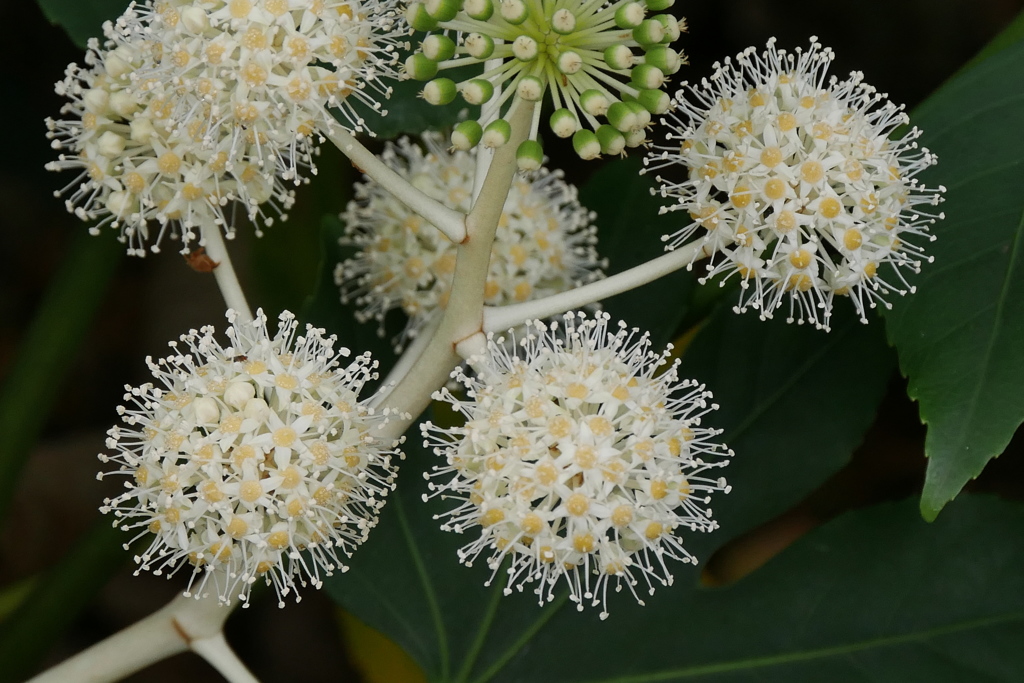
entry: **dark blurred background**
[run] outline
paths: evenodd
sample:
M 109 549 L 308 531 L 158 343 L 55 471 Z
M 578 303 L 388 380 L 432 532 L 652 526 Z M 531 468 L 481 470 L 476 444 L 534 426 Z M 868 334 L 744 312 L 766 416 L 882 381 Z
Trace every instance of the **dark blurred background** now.
M 113 422 L 124 384 L 145 382 L 144 356 L 163 354 L 167 342 L 192 326 L 222 322 L 222 304 L 212 278 L 189 270 L 171 243 L 158 255 L 140 259 L 122 258 L 107 297 L 60 390 L 60 398 L 26 470 L 10 516 L 0 526 L 0 589 L 48 568 L 95 520 L 102 489 L 94 477 L 105 431 Z M 799 0 L 681 0 L 673 11 L 687 18 L 691 30 L 679 42 L 692 62 L 677 77 L 693 80 L 708 74 L 712 62 L 776 35 L 782 47 L 805 45 L 812 34 L 837 51 L 836 74 L 861 69 L 867 81 L 912 108 L 953 74 L 1024 8 L 1024 0 L 861 0 L 842 2 Z M 44 136 L 43 118 L 56 115 L 61 103 L 51 88 L 68 63 L 83 56 L 60 29 L 49 25 L 33 1 L 0 2 L 0 25 L 8 27 L 0 51 L 0 79 L 8 95 L 1 112 L 6 147 L 0 161 L 0 377 L 6 376 L 23 333 L 74 236 L 86 230 L 51 194 L 71 179 L 42 170 L 54 154 Z M 336 613 L 327 598 L 308 590 L 302 603 L 281 610 L 264 600 L 230 623 L 228 637 L 263 681 L 359 680 L 338 636 Z M 321 182 L 304 189 L 290 223 L 273 227 L 260 245 L 245 231 L 232 247 L 253 303 L 274 310 L 298 306 L 314 285 L 320 213 L 344 208 L 327 202 L 337 194 Z M 134 577 L 126 563 L 49 654 L 50 663 L 63 658 L 163 605 L 181 586 L 148 576 Z M 185 654 L 135 676 L 134 681 L 222 680 L 199 659 Z M 567 167 L 570 180 L 582 183 L 593 166 L 582 167 L 565 150 L 552 145 L 553 164 Z M 320 166 L 334 170 L 321 178 L 346 176 L 347 164 L 326 148 Z M 903 406 L 912 428 L 916 416 Z

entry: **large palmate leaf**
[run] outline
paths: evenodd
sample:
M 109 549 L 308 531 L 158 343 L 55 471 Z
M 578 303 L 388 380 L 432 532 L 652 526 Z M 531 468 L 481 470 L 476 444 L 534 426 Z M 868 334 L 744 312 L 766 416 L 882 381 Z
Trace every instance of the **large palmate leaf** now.
M 586 208 L 597 212 L 598 240 L 598 254 L 609 261 L 608 274 L 614 274 L 643 263 L 664 253 L 661 235 L 674 233 L 680 226 L 680 214 L 658 215 L 658 202 L 651 197 L 652 180 L 639 174 L 642 165 L 637 157 L 605 164 L 580 191 L 580 201 Z M 687 314 L 696 281 L 695 274 L 681 270 L 644 286 L 605 300 L 601 305 L 612 317 L 651 332 L 654 343 L 661 347 L 670 340 Z
M 693 570 L 676 566 L 677 585 L 661 589 L 641 608 L 627 595 L 610 596 L 611 618 L 600 622 L 594 609 L 578 614 L 564 596 L 538 607 L 532 594 L 501 595 L 501 573 L 492 588 L 482 586 L 489 574 L 482 562 L 469 569 L 456 564 L 455 549 L 468 537 L 441 532 L 431 517 L 451 503 L 419 501 L 425 486 L 419 475 L 428 456 L 420 450 L 405 464 L 401 484 L 366 546 L 358 551 L 350 571 L 329 580 L 328 591 L 349 611 L 395 640 L 418 661 L 432 681 L 503 681 L 617 683 L 678 680 L 737 681 L 910 681 L 1014 681 L 1024 662 L 1024 652 L 1016 645 L 1024 634 L 1024 547 L 1005 541 L 1018 535 L 1024 523 L 1024 506 L 986 498 L 972 498 L 931 527 L 922 523 L 912 501 L 851 513 L 808 535 L 758 572 L 733 586 L 719 589 L 695 589 Z
M 728 306 L 722 306 L 712 315 L 683 355 L 679 376 L 693 378 L 707 384 L 720 408 L 706 418 L 709 424 L 725 430 L 721 438 L 737 453 L 724 473 L 735 492 L 714 504 L 715 514 L 722 531 L 697 542 L 718 545 L 785 511 L 821 485 L 823 481 L 846 464 L 872 422 L 894 367 L 893 352 L 886 346 L 882 324 L 861 325 L 850 308 L 842 305 L 833 317 L 832 331 L 826 334 L 809 326 L 789 325 L 779 318 L 761 322 L 755 314 L 735 315 Z
M 920 403 L 921 418 L 929 426 L 925 450 L 930 459 L 921 504 L 923 514 L 931 519 L 968 481 L 979 474 L 988 460 L 1002 452 L 1024 417 L 1024 277 L 1024 134 L 1024 42 L 1018 42 L 957 77 L 923 106 L 915 121 L 925 132 L 921 142 L 939 155 L 940 164 L 925 175 L 925 183 L 947 185 L 946 218 L 935 226 L 936 242 L 927 249 L 936 259 L 913 281 L 918 293 L 897 302 L 887 316 L 889 338 L 898 348 L 902 372 L 910 378 L 909 394 Z

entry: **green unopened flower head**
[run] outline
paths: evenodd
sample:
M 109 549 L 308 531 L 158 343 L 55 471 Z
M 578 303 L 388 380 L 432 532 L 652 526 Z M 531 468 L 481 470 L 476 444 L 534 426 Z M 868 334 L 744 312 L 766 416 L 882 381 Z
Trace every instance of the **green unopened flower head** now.
M 685 23 L 664 12 L 673 0 L 596 0 L 568 5 L 557 0 L 426 0 L 409 3 L 405 18 L 414 29 L 428 33 L 417 52 L 405 62 L 406 76 L 425 82 L 423 95 L 430 102 L 440 104 L 452 101 L 447 96 L 456 92 L 469 104 L 481 106 L 480 136 L 458 129 L 451 140 L 454 148 L 466 150 L 479 144 L 492 148 L 507 143 L 499 128 L 487 133 L 487 124 L 502 121 L 517 100 L 540 103 L 549 97 L 555 111 L 548 120 L 550 129 L 557 137 L 571 138 L 582 158 L 594 158 L 602 154 L 619 154 L 646 141 L 645 129 L 654 114 L 666 113 L 672 101 L 661 89 L 686 59 L 670 46 L 685 28 Z M 526 149 L 520 149 L 520 162 L 536 157 L 542 109 L 538 106 Z M 451 79 L 450 68 L 475 64 L 481 66 L 459 82 Z

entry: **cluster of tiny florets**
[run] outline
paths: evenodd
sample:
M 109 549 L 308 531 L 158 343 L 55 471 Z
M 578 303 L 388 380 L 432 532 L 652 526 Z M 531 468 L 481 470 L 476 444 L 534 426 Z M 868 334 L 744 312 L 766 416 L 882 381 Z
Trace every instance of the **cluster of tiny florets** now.
M 602 606 L 602 619 L 607 615 L 607 590 L 610 582 L 619 591 L 624 584 L 642 605 L 636 586 L 643 582 L 649 591 L 673 581 L 665 561 L 696 562 L 677 534 L 678 530 L 709 531 L 717 527 L 707 506 L 710 492 L 730 490 L 724 479 L 711 476 L 709 471 L 727 464 L 731 452 L 713 440 L 720 432 L 700 425 L 704 415 L 715 408 L 703 386 L 677 379 L 676 364 L 666 368 L 668 353 L 652 353 L 648 337 L 624 326 L 610 332 L 607 314 L 593 318 L 567 313 L 563 330 L 534 321 L 520 339 L 518 351 L 509 352 L 500 340 L 490 339 L 485 356 L 469 360 L 475 374 L 454 373 L 468 393 L 464 401 L 443 390 L 434 397 L 448 402 L 465 417 L 465 425 L 444 429 L 426 422 L 423 428 L 426 444 L 447 461 L 428 474 L 432 495 L 461 502 L 444 516 L 444 529 L 461 533 L 479 527 L 480 535 L 459 551 L 460 560 L 469 565 L 482 554 L 494 572 L 510 557 L 505 594 L 535 581 L 539 601 L 551 600 L 561 577 L 566 580 L 573 600 L 581 610 L 586 602 Z
M 693 221 L 667 238 L 671 249 L 696 238 L 702 241 L 704 253 L 712 254 L 709 276 L 738 273 L 743 287 L 737 311 L 755 308 L 766 318 L 787 301 L 790 320 L 806 321 L 827 329 L 835 296 L 851 297 L 861 318 L 888 293 L 912 291 L 900 269 L 916 272 L 924 258 L 922 248 L 907 240 L 927 237 L 929 225 L 942 215 L 926 208 L 940 203 L 942 188 L 931 190 L 921 186 L 914 176 L 937 161 L 935 156 L 917 146 L 918 128 L 893 141 L 891 133 L 910 120 L 901 108 L 863 82 L 862 74 L 854 72 L 845 81 L 826 75 L 834 54 L 813 41 L 809 49 L 790 53 L 776 48 L 773 40 L 762 54 L 751 48 L 717 66 L 713 77 L 679 91 L 676 110 L 665 117 L 672 129 L 666 144 L 658 145 L 646 161 L 649 168 L 671 174 L 662 181 L 661 195 L 676 202 L 663 210 L 687 212 Z M 672 167 L 682 167 L 686 179 L 672 180 Z
M 321 577 L 346 568 L 341 560 L 366 538 L 394 484 L 396 442 L 382 438 L 381 428 L 391 419 L 388 411 L 377 412 L 358 396 L 365 382 L 374 377 L 376 364 L 367 353 L 342 366 L 347 349 L 334 349 L 334 339 L 309 326 L 300 337 L 293 315 L 282 314 L 276 335 L 269 334 L 261 311 L 254 322 L 231 321 L 227 346 L 220 345 L 211 326 L 182 336 L 185 349 L 172 342 L 173 354 L 148 365 L 157 383 L 127 388 L 126 405 L 118 409 L 124 424 L 110 429 L 107 447 L 115 453 L 100 460 L 120 465 L 113 473 L 126 477 L 124 493 L 105 501 L 103 511 L 116 517 L 115 525 L 140 537 L 152 534 L 148 547 L 135 558 L 141 569 L 170 576 L 186 565 L 193 567 L 188 589 L 199 597 L 211 582 L 221 601 L 248 600 L 251 585 L 261 578 L 273 584 L 280 599 L 307 582 L 319 588 Z
M 457 246 L 371 179 L 356 185 L 356 199 L 349 203 L 342 217 L 347 229 L 342 244 L 359 248 L 355 256 L 338 265 L 334 275 L 342 290 L 342 301 L 353 300 L 361 307 L 361 320 L 377 319 L 382 335 L 386 313 L 399 307 L 408 317 L 408 324 L 397 340 L 399 346 L 416 334 L 447 305 L 455 269 Z M 519 178 L 513 184 L 498 223 L 484 291 L 485 304 L 500 305 L 544 297 L 602 277 L 596 250 L 595 216 L 579 204 L 576 189 L 563 181 L 561 172 L 542 169 L 529 179 Z M 471 208 L 476 170 L 475 153 L 444 150 L 440 136 L 429 133 L 423 136 L 424 148 L 405 138 L 387 145 L 381 158 L 406 181 L 450 208 L 466 212 Z
M 238 213 L 260 228 L 284 217 L 295 199 L 288 185 L 300 183 L 312 168 L 318 130 L 336 123 L 324 106 L 336 106 L 355 128 L 359 125 L 348 98 L 372 101 L 366 83 L 384 93 L 375 76 L 392 61 L 395 40 L 391 9 L 374 2 L 351 0 L 191 0 L 132 6 L 121 18 L 104 26 L 106 42 L 91 41 L 83 68 L 72 63 L 56 91 L 69 100 L 61 112 L 64 118 L 47 122 L 59 159 L 47 166 L 52 170 L 73 169 L 80 174 L 57 195 L 67 194 L 67 208 L 83 220 L 98 221 L 91 231 L 113 226 L 135 256 L 158 250 L 165 235 L 182 239 L 184 253 L 203 230 L 220 229 L 231 238 Z
M 464 122 L 456 128 L 451 140 L 457 148 L 496 147 L 507 143 L 511 130 L 506 115 L 517 102 L 537 102 L 530 137 L 517 149 L 520 167 L 529 171 L 541 165 L 542 153 L 538 138 L 540 102 L 550 98 L 554 108 L 549 127 L 560 138 L 572 137 L 575 150 L 585 160 L 604 154 L 620 154 L 627 148 L 644 144 L 651 115 L 666 112 L 671 98 L 661 90 L 667 78 L 678 70 L 685 58 L 668 46 L 685 30 L 685 23 L 664 12 L 674 0 L 622 0 L 570 3 L 552 0 L 429 0 L 409 3 L 405 17 L 414 29 L 427 32 L 420 49 L 404 63 L 407 75 L 428 82 L 421 93 L 432 104 L 447 104 L 460 95 L 469 104 L 482 106 L 479 119 Z M 458 82 L 437 73 L 467 65 L 478 65 L 483 69 Z

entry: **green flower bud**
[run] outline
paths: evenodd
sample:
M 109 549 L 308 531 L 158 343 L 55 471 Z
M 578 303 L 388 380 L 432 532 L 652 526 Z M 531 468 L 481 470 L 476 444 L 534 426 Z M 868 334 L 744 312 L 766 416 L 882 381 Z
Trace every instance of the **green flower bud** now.
M 530 172 L 538 170 L 541 166 L 543 162 L 543 151 L 540 143 L 535 140 L 526 140 L 520 144 L 517 150 L 516 157 L 519 170 L 525 172 Z
M 625 141 L 627 147 L 632 148 L 638 147 L 642 145 L 647 141 L 645 129 L 639 128 L 634 130 L 624 133 Z
M 633 29 L 632 35 L 634 40 L 642 46 L 649 46 L 661 43 L 665 36 L 665 29 L 662 23 L 655 19 L 648 19 L 643 21 L 640 25 Z
M 645 63 L 635 66 L 631 71 L 631 83 L 639 89 L 658 89 L 664 85 L 665 81 L 665 75 L 658 67 Z
M 429 14 L 425 6 L 422 2 L 409 3 L 405 15 L 406 20 L 412 28 L 418 31 L 431 31 L 437 28 L 437 23 Z
M 431 60 L 421 53 L 415 53 L 407 58 L 405 62 L 405 70 L 413 80 L 426 81 L 435 77 L 438 70 L 437 62 Z
M 610 68 L 618 70 L 629 69 L 634 65 L 635 58 L 629 47 L 620 43 L 606 48 L 604 52 L 604 61 Z
M 631 108 L 624 102 L 616 102 L 608 108 L 607 114 L 607 118 L 610 124 L 620 131 L 624 133 L 628 132 L 637 128 L 637 119 L 635 114 Z
M 521 98 L 528 101 L 539 101 L 543 95 L 545 88 L 544 83 L 540 78 L 533 76 L 527 76 L 519 80 L 516 93 Z
M 536 59 L 539 53 L 539 46 L 536 40 L 527 35 L 520 35 L 512 42 L 512 51 L 514 56 L 521 61 L 531 61 Z
M 607 112 L 610 105 L 610 102 L 607 96 L 598 90 L 594 89 L 589 89 L 580 94 L 580 104 L 584 111 L 595 117 L 604 116 Z
M 511 127 L 508 121 L 503 119 L 497 119 L 489 124 L 484 128 L 481 143 L 484 147 L 495 148 L 502 146 L 509 141 L 511 134 Z
M 465 0 L 464 11 L 473 19 L 481 21 L 486 21 L 490 19 L 494 10 L 492 0 Z
M 550 23 L 553 31 L 561 35 L 568 35 L 576 30 L 577 21 L 576 17 L 570 10 L 563 8 L 553 13 Z
M 637 2 L 630 2 L 618 8 L 615 13 L 615 22 L 618 27 L 624 29 L 633 29 L 637 27 L 644 21 L 645 11 L 644 6 Z
M 561 53 L 558 57 L 556 65 L 560 72 L 564 74 L 571 75 L 579 72 L 583 66 L 583 60 L 577 51 L 567 50 Z
M 475 121 L 465 121 L 456 125 L 451 136 L 452 146 L 459 150 L 467 151 L 475 147 L 480 141 L 483 134 L 483 130 L 480 124 Z
M 476 105 L 482 104 L 490 100 L 494 93 L 494 88 L 491 82 L 485 79 L 473 79 L 464 84 L 462 88 L 462 96 L 469 104 Z
M 588 129 L 581 129 L 574 134 L 572 140 L 573 146 L 577 154 L 584 160 L 591 160 L 600 156 L 602 150 L 600 142 L 597 135 L 592 131 Z
M 526 4 L 523 0 L 502 0 L 499 6 L 499 11 L 503 19 L 509 23 L 515 25 L 523 24 L 529 16 L 529 10 Z
M 639 102 L 635 100 L 625 101 L 626 106 L 633 112 L 636 117 L 636 124 L 638 128 L 646 127 L 651 121 L 651 113 Z
M 555 111 L 550 118 L 550 128 L 559 138 L 566 138 L 572 136 L 577 130 L 578 126 L 578 122 L 574 113 L 566 108 L 562 108 Z
M 665 74 L 669 75 L 677 72 L 681 66 L 683 61 L 678 52 L 670 48 L 663 45 L 657 45 L 648 49 L 644 56 L 644 63 L 657 67 Z
M 623 153 L 626 145 L 626 141 L 625 136 L 611 125 L 605 124 L 597 128 L 596 135 L 600 145 L 602 154 L 609 155 L 619 155 Z
M 421 50 L 424 56 L 433 61 L 438 62 L 450 59 L 454 56 L 456 48 L 454 41 L 442 34 L 433 34 L 424 39 L 421 45 Z
M 494 50 L 494 40 L 489 36 L 478 33 L 472 33 L 465 38 L 464 45 L 469 55 L 476 59 L 485 60 L 491 56 Z
M 428 14 L 434 19 L 439 22 L 451 21 L 457 15 L 460 8 L 460 4 L 459 0 L 426 0 L 425 4 Z
M 664 36 L 659 43 L 666 44 L 673 42 L 679 38 L 681 34 L 681 29 L 676 18 L 670 15 L 664 14 L 659 14 L 652 18 L 662 24 L 664 31 Z
M 658 115 L 666 113 L 671 107 L 671 99 L 668 94 L 660 90 L 642 90 L 639 94 L 637 101 L 651 114 Z
M 457 88 L 455 83 L 451 79 L 445 78 L 437 78 L 427 83 L 422 92 L 425 100 L 429 103 L 435 105 L 444 105 L 453 101 L 457 93 Z

